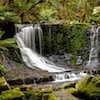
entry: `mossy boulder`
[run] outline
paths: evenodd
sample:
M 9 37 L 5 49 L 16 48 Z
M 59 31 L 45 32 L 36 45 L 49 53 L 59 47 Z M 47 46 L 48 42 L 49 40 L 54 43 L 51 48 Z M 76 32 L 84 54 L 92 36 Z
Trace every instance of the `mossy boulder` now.
M 30 100 L 57 100 L 55 95 L 53 93 L 52 89 L 50 88 L 46 89 L 44 89 L 36 91 L 28 90 L 27 91 L 25 94 L 27 99 Z
M 43 95 L 46 94 L 51 94 L 53 92 L 51 88 L 47 88 L 49 89 L 43 89 L 38 92 L 37 95 L 38 100 L 42 100 Z
M 87 76 L 83 78 L 75 84 L 77 85 L 75 86 L 79 93 L 83 95 L 86 99 L 91 100 L 100 100 L 100 77 Z
M 34 91 L 29 89 L 24 92 L 25 94 L 26 99 L 29 100 L 37 100 L 37 95 L 38 91 Z
M 10 87 L 6 80 L 2 75 L 0 78 L 0 93 L 5 90 L 11 89 L 10 88 Z
M 87 87 L 87 84 L 91 81 L 93 77 L 92 76 L 88 76 L 88 75 L 84 77 L 76 83 L 75 88 L 79 90 L 77 91 L 80 91 L 81 92 L 86 85 Z
M 52 93 L 45 93 L 47 94 L 43 94 L 42 99 L 43 100 L 57 100 L 55 95 Z
M 73 95 L 77 96 L 78 94 L 78 90 L 75 88 L 72 87 L 65 90 Z
M 22 98 L 26 96 L 24 94 L 19 88 L 15 88 L 15 89 L 3 91 L 1 94 L 1 96 L 3 99 L 4 100 L 13 100 L 17 99 L 18 100 L 22 100 Z

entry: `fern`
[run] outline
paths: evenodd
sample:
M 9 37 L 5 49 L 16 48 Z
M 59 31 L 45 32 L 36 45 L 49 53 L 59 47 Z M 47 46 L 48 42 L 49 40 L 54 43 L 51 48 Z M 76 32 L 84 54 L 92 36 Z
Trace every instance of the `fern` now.
M 0 64 L 0 71 L 5 72 L 7 71 L 6 67 L 1 63 Z
M 0 31 L 0 39 L 1 39 L 4 33 L 4 31 Z
M 0 52 L 5 51 L 7 51 L 9 47 L 18 48 L 18 47 L 15 43 L 15 42 L 14 38 L 10 38 L 2 40 L 2 37 L 4 33 L 3 31 L 0 31 Z
M 18 47 L 15 43 L 15 42 L 14 38 L 10 38 L 2 40 L 2 37 L 4 33 L 4 31 L 0 31 L 0 53 L 4 53 L 2 52 L 10 50 L 9 49 L 9 47 L 18 48 Z M 8 70 L 6 68 L 0 59 L 0 71 L 5 72 Z

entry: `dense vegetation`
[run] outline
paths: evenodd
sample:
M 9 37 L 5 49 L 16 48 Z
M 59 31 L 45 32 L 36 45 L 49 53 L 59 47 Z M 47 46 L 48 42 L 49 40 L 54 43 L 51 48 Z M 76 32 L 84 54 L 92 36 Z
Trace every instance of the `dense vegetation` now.
M 95 3 L 94 0 L 61 0 L 28 0 L 0 0 L 0 22 L 5 21 L 14 21 L 18 23 L 22 23 L 27 22 L 32 23 L 38 21 L 44 22 L 47 23 L 68 23 L 66 24 L 71 23 L 90 23 L 92 24 L 99 23 L 100 19 L 100 2 L 99 0 L 95 0 Z

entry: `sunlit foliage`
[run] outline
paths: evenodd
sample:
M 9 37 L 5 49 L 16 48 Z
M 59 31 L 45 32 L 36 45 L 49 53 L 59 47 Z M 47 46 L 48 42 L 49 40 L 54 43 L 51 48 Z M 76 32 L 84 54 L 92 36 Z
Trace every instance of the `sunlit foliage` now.
M 20 23 L 27 22 L 31 23 L 37 21 L 45 22 L 50 23 L 48 22 L 57 23 L 69 23 L 74 20 L 76 20 L 83 23 L 85 22 L 86 23 L 93 23 L 95 19 L 94 20 L 95 16 L 95 15 L 92 14 L 97 7 L 99 7 L 100 3 L 100 1 L 98 0 L 93 1 L 95 0 L 0 0 L 0 11 L 2 10 L 4 11 L 1 7 L 2 6 L 4 7 L 6 12 L 10 12 L 9 14 L 13 12 L 13 14 L 14 14 L 21 18 L 16 20 L 18 21 L 16 22 Z

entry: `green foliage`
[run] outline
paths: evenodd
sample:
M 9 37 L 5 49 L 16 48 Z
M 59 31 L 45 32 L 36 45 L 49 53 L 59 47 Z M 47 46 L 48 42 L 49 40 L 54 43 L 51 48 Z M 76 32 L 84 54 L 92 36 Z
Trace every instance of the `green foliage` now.
M 2 37 L 4 33 L 3 31 L 0 31 L 0 53 L 4 53 L 2 52 L 10 50 L 9 49 L 9 47 L 18 48 L 18 47 L 15 43 L 15 42 L 14 38 L 10 38 L 2 40 Z M 0 71 L 5 72 L 7 71 L 6 67 L 4 66 L 2 61 L 0 59 Z
M 100 6 L 96 6 L 95 8 L 94 6 L 93 13 L 92 14 L 96 23 L 100 23 Z
M 56 37 L 57 39 L 57 50 L 61 50 L 63 46 L 63 34 L 59 33 L 58 33 Z
M 6 11 L 6 7 L 4 6 L 0 6 L 0 23 L 9 22 L 16 22 L 20 19 L 19 18 L 14 12 L 10 11 Z
M 71 52 L 75 55 L 79 54 L 80 53 L 83 48 L 84 50 L 85 45 L 86 47 L 87 42 L 86 38 L 87 40 L 86 36 L 86 32 L 88 27 L 83 25 L 75 25 L 73 26 L 72 26 L 68 33 L 69 33 L 70 37 L 70 41 L 71 45 L 70 48 L 71 46 Z
M 2 37 L 4 33 L 3 31 L 0 31 L 0 52 L 7 50 L 8 50 L 9 47 L 18 48 L 18 47 L 15 43 L 15 42 L 14 38 L 9 38 L 2 40 Z
M 5 20 L 6 17 L 6 21 L 10 20 L 15 22 L 15 20 L 19 23 L 28 22 L 32 23 L 34 21 L 40 21 L 48 23 L 67 23 L 67 24 L 74 20 L 84 23 L 89 23 L 93 24 L 96 22 L 92 21 L 91 17 L 96 15 L 92 15 L 92 13 L 98 13 L 99 11 L 98 7 L 99 9 L 100 2 L 99 0 L 95 0 L 95 3 L 94 0 L 62 0 L 56 1 L 58 0 L 25 0 L 23 3 L 23 0 L 0 0 L 0 12 L 2 12 L 4 13 L 0 13 L 0 18 L 1 20 Z M 6 13 L 4 14 L 5 11 L 7 14 Z M 9 11 L 10 14 L 8 14 Z M 98 20 L 98 19 L 99 18 L 95 19 Z
M 100 6 L 96 6 L 98 7 L 94 7 L 93 12 L 93 14 L 98 14 L 99 13 L 100 15 Z
M 55 9 L 45 8 L 43 8 L 40 13 L 40 18 L 41 22 L 50 23 L 52 22 L 52 24 L 55 19 L 54 20 L 53 15 L 57 12 L 53 10 Z

